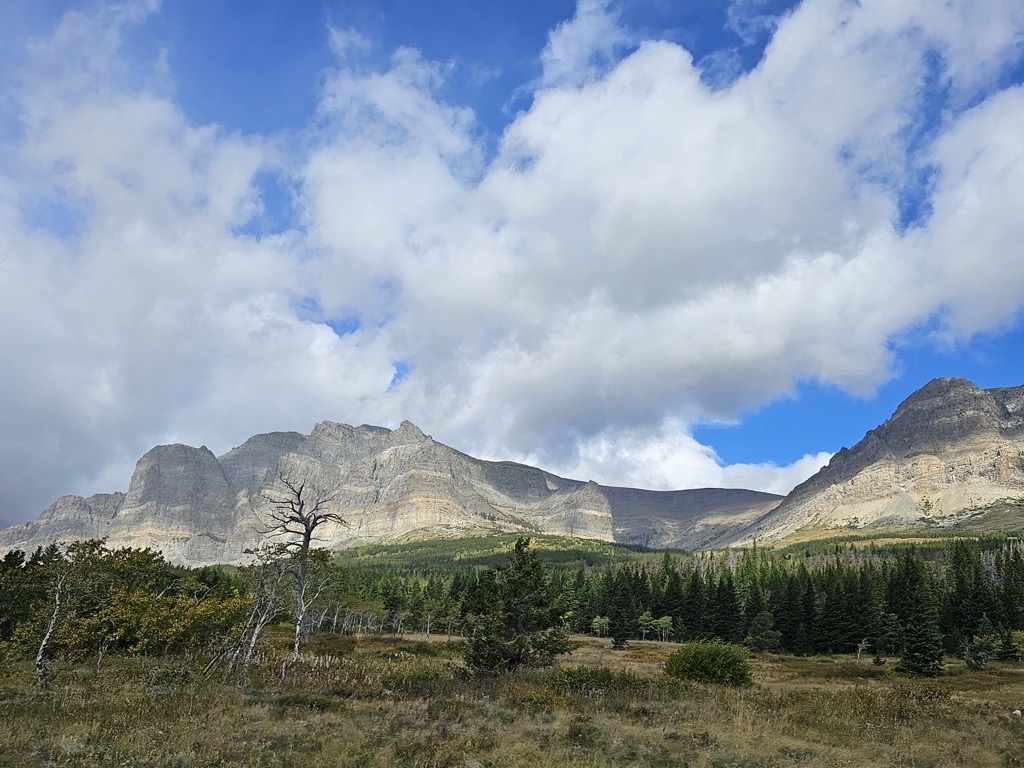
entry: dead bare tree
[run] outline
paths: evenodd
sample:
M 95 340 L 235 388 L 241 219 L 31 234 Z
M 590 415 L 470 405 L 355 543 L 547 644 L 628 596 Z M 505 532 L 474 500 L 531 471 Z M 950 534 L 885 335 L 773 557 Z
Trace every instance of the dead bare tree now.
M 284 553 L 275 548 L 264 547 L 257 550 L 246 550 L 257 557 L 251 568 L 254 578 L 252 589 L 253 601 L 250 611 L 235 643 L 224 651 L 231 655 L 228 667 L 229 674 L 239 668 L 247 670 L 255 654 L 259 640 L 266 625 L 280 616 L 285 610 L 284 590 L 283 585 L 287 571 L 283 557 Z M 221 660 L 216 657 L 207 668 L 208 673 Z
M 347 522 L 339 515 L 329 510 L 337 494 L 328 494 L 318 488 L 308 487 L 306 481 L 298 482 L 279 474 L 278 478 L 285 490 L 278 494 L 265 493 L 264 497 L 272 504 L 271 521 L 263 532 L 269 537 L 281 538 L 280 547 L 290 555 L 292 561 L 296 595 L 295 632 L 291 659 L 298 660 L 300 643 L 307 638 L 308 632 L 307 612 L 311 603 L 316 599 L 323 587 L 323 582 L 311 588 L 309 581 L 312 558 L 312 545 L 317 540 L 315 533 L 320 526 L 331 523 L 347 526 Z

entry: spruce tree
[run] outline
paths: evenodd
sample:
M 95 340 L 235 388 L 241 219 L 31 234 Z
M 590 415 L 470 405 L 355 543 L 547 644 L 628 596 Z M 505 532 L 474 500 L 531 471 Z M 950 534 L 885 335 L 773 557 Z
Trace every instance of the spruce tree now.
M 616 649 L 624 649 L 635 635 L 640 611 L 634 594 L 635 580 L 625 567 L 621 566 L 616 572 L 611 582 L 610 597 L 608 610 L 609 626 L 609 634 L 612 639 L 612 647 Z
M 908 590 L 907 603 L 910 607 L 905 625 L 902 651 L 896 670 L 902 674 L 915 677 L 933 677 L 941 674 L 943 655 L 943 639 L 939 626 L 939 614 L 938 603 L 923 560 L 916 552 L 909 551 L 901 555 L 896 568 Z
M 689 577 L 683 603 L 682 628 L 682 633 L 685 639 L 694 640 L 703 638 L 706 633 L 705 611 L 707 603 L 704 581 L 699 571 L 694 567 Z
M 530 539 L 521 537 L 517 542 L 507 565 L 500 569 L 493 579 L 481 579 L 491 594 L 491 602 L 479 608 L 480 612 L 472 622 L 473 632 L 467 643 L 465 658 L 471 668 L 480 672 L 497 673 L 511 671 L 519 667 L 550 664 L 556 656 L 570 652 L 575 647 L 569 638 L 569 630 L 553 608 L 556 596 L 544 564 L 535 553 L 529 550 Z
M 785 585 L 783 593 L 778 602 L 778 608 L 775 614 L 775 627 L 780 631 L 780 646 L 785 650 L 793 652 L 796 648 L 801 625 L 801 595 L 800 586 L 795 574 L 785 576 Z
M 720 576 L 708 609 L 711 619 L 714 634 L 724 642 L 737 642 L 741 631 L 742 619 L 739 602 L 732 576 L 730 571 L 726 570 Z

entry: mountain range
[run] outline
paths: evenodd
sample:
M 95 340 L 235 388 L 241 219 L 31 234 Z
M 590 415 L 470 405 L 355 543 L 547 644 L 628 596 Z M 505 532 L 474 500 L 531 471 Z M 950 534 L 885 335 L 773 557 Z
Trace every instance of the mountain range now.
M 887 420 L 785 497 L 750 490 L 714 488 L 668 491 L 613 487 L 561 477 L 524 464 L 478 460 L 434 440 L 408 421 L 396 429 L 321 422 L 308 434 L 278 432 L 256 435 L 218 458 L 206 446 L 158 445 L 139 459 L 127 492 L 59 498 L 33 522 L 0 530 L 0 550 L 29 549 L 55 541 L 106 537 L 109 546 L 153 547 L 172 561 L 191 565 L 247 561 L 245 551 L 264 540 L 274 497 L 282 496 L 282 478 L 305 483 L 310 491 L 331 497 L 330 507 L 346 524 L 327 523 L 317 529 L 321 547 L 342 548 L 363 544 L 516 532 L 555 534 L 660 547 L 708 549 L 754 541 L 769 543 L 808 529 L 957 525 L 996 502 L 1024 498 L 1024 387 L 982 390 L 964 379 L 936 379 L 907 398 Z

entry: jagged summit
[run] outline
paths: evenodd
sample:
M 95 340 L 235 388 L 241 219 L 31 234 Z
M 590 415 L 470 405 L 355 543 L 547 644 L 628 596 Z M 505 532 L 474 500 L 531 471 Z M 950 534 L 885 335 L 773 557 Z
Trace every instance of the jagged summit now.
M 0 548 L 29 548 L 55 540 L 106 537 L 111 546 L 154 547 L 175 562 L 198 564 L 245 561 L 244 550 L 259 542 L 270 507 L 266 497 L 282 477 L 301 478 L 333 495 L 335 510 L 349 526 L 324 526 L 325 545 L 340 548 L 356 544 L 509 532 L 539 532 L 665 546 L 699 547 L 727 543 L 730 533 L 780 501 L 778 496 L 748 491 L 712 490 L 664 492 L 611 488 L 560 477 L 528 465 L 478 460 L 437 442 L 407 420 L 394 430 L 368 425 L 356 427 L 323 420 L 307 435 L 280 431 L 255 436 L 217 458 L 208 449 L 179 445 L 156 446 L 139 459 L 127 493 L 59 499 L 34 522 L 0 531 Z
M 269 511 L 267 497 L 281 477 L 300 478 L 334 495 L 335 510 L 350 524 L 323 531 L 328 546 L 340 548 L 359 544 L 509 532 L 548 533 L 650 545 L 703 549 L 757 540 L 769 543 L 805 527 L 823 528 L 954 524 L 975 509 L 999 500 L 1024 498 L 1024 386 L 983 390 L 961 377 L 933 380 L 905 399 L 889 418 L 850 448 L 843 448 L 827 465 L 785 497 L 739 489 L 704 489 L 660 492 L 612 487 L 560 477 L 538 468 L 512 462 L 481 461 L 433 440 L 408 420 L 394 429 L 320 421 L 309 435 L 278 431 L 255 436 L 217 458 L 205 446 L 167 445 L 154 447 L 139 460 L 127 492 L 58 499 L 34 522 L 0 531 L 0 548 L 30 548 L 57 540 L 106 537 L 112 546 L 157 547 L 172 561 L 193 564 L 242 561 L 245 549 L 258 543 Z

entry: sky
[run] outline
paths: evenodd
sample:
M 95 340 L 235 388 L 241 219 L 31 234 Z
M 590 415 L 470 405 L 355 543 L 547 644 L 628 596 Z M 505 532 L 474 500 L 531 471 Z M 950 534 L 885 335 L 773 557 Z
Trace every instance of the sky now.
M 481 458 L 523 461 L 575 479 L 651 488 L 742 487 L 785 493 L 889 416 L 901 400 L 936 376 L 963 376 L 984 387 L 1024 385 L 1024 210 L 1024 5 L 1017 0 L 804 0 L 526 0 L 507 2 L 139 0 L 6 2 L 0 32 L 0 457 L 0 520 L 31 520 L 59 495 L 126 490 L 135 461 L 154 444 L 181 442 L 222 453 L 261 431 L 310 431 L 319 420 L 394 427 L 407 418 L 437 440 Z

